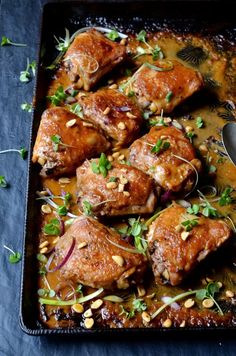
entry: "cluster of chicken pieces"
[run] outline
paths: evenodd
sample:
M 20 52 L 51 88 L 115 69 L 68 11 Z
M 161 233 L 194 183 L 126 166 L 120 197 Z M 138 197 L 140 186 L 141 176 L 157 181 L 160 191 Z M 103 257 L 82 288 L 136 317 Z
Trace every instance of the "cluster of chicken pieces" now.
M 152 66 L 142 65 L 134 74 L 129 84 L 129 91 L 132 90 L 132 97 L 126 90 L 122 92 L 117 89 L 104 88 L 91 92 L 103 76 L 127 59 L 126 46 L 111 40 L 94 29 L 77 35 L 65 54 L 63 63 L 74 88 L 84 89 L 75 97 L 83 112 L 83 119 L 63 107 L 52 107 L 46 110 L 42 116 L 33 152 L 33 162 L 38 162 L 42 167 L 41 176 L 56 177 L 68 174 L 77 176 L 78 203 L 82 211 L 84 200 L 92 205 L 93 216 L 80 215 L 56 244 L 56 255 L 59 261 L 65 257 L 73 238 L 76 243 L 73 253 L 60 270 L 62 278 L 96 288 L 101 287 L 108 289 L 124 289 L 135 283 L 143 283 L 148 263 L 152 263 L 152 269 L 157 283 L 167 282 L 173 285 L 180 284 L 189 272 L 212 251 L 216 250 L 222 243 L 230 237 L 230 230 L 224 221 L 211 219 L 201 216 L 198 225 L 193 228 L 184 240 L 179 226 L 186 209 L 176 203 L 163 211 L 150 225 L 146 236 L 148 244 L 148 256 L 141 253 L 133 253 L 134 246 L 121 237 L 119 233 L 101 223 L 98 219 L 116 216 L 152 214 L 160 203 L 159 192 L 172 192 L 179 196 L 184 196 L 194 188 L 196 173 L 201 171 L 201 162 L 196 156 L 195 150 L 183 131 L 174 127 L 167 119 L 165 126 L 153 126 L 149 132 L 141 137 L 144 124 L 143 110 L 155 106 L 155 115 L 171 112 L 177 105 L 203 87 L 203 81 L 200 73 L 176 61 L 155 61 Z M 115 147 L 119 149 L 128 147 L 128 156 L 129 164 L 116 161 L 109 162 L 105 173 L 99 169 L 99 155 L 110 151 Z M 56 150 L 52 136 L 60 137 Z M 166 100 L 167 94 L 171 92 L 172 97 L 170 101 Z M 89 68 L 83 65 L 89 61 Z M 155 71 L 155 66 L 162 69 Z

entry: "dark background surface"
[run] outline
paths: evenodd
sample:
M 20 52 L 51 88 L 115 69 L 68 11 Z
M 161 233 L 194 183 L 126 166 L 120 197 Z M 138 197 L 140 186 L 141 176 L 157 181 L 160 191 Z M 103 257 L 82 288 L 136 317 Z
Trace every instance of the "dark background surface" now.
M 0 355 L 8 356 L 17 355 L 69 355 L 140 355 L 236 355 L 235 333 L 213 333 L 205 332 L 192 334 L 172 335 L 161 335 L 151 336 L 133 335 L 125 339 L 121 335 L 115 339 L 100 337 L 94 338 L 90 337 L 84 338 L 78 336 L 71 338 L 63 336 L 38 337 L 28 336 L 21 331 L 19 324 L 19 310 L 21 263 L 11 265 L 8 261 L 8 252 L 3 248 L 4 244 L 18 251 L 22 251 L 22 246 L 24 222 L 25 200 L 27 177 L 27 162 L 22 160 L 17 154 L 11 153 L 4 155 L 0 155 L 0 175 L 4 175 L 9 183 L 9 188 L 0 190 Z M 0 47 L 0 149 L 28 147 L 30 133 L 31 115 L 21 110 L 20 105 L 24 102 L 31 102 L 34 88 L 34 81 L 24 84 L 19 81 L 19 74 L 26 66 L 26 57 L 30 60 L 36 59 L 39 36 L 39 28 L 42 6 L 48 1 L 40 0 L 0 0 L 1 7 L 0 20 L 0 36 L 4 35 L 18 42 L 27 43 L 27 48 L 11 47 Z

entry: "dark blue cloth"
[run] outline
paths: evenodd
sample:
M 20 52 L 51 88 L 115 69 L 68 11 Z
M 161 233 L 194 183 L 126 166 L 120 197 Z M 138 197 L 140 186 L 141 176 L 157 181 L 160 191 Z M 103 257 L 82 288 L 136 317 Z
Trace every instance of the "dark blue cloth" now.
M 19 310 L 21 263 L 11 265 L 8 261 L 8 251 L 3 248 L 4 244 L 17 251 L 22 251 L 23 234 L 27 172 L 27 162 L 22 160 L 18 154 L 11 153 L 0 156 L 0 175 L 4 175 L 9 183 L 9 188 L 0 190 L 0 326 L 0 355 L 8 356 L 23 355 L 37 356 L 64 355 L 91 355 L 95 356 L 108 355 L 163 355 L 225 355 L 236 355 L 236 343 L 232 333 L 219 333 L 211 334 L 204 332 L 192 335 L 186 333 L 176 337 L 169 335 L 158 335 L 150 337 L 139 335 L 133 335 L 125 338 L 121 335 L 116 339 L 101 337 L 95 339 L 91 337 L 84 339 L 79 336 L 71 338 L 62 336 L 58 337 L 35 337 L 24 334 L 21 330 L 19 324 Z M 42 6 L 47 1 L 39 0 L 1 0 L 0 36 L 5 35 L 17 42 L 22 42 L 27 44 L 26 48 L 14 47 L 0 47 L 0 149 L 28 147 L 30 134 L 31 114 L 21 110 L 20 105 L 24 102 L 32 102 L 34 80 L 28 84 L 24 84 L 19 81 L 20 71 L 25 69 L 27 56 L 30 61 L 36 59 L 39 36 L 39 28 Z

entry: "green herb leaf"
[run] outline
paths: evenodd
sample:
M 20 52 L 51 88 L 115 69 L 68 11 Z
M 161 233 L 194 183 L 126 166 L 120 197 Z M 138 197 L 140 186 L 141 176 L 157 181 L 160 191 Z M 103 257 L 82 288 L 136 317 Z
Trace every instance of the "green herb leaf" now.
M 231 193 L 233 192 L 233 188 L 229 187 L 227 187 L 223 192 L 220 197 L 219 204 L 221 206 L 223 206 L 231 204 L 233 199 L 232 200 Z
M 136 36 L 136 39 L 141 42 L 145 43 L 146 41 L 146 31 L 145 30 L 141 30 Z
M 37 260 L 41 262 L 42 263 L 46 263 L 48 259 L 47 258 L 44 254 L 39 253 L 38 255 L 37 253 Z
M 147 62 L 146 61 L 143 65 L 151 69 L 159 72 L 168 71 L 172 70 L 173 69 L 173 65 L 172 62 L 169 62 L 169 65 L 165 67 L 159 67 L 155 65 L 153 65 Z
M 83 290 L 82 292 L 83 286 L 82 284 L 78 284 L 78 285 L 75 291 L 83 296 Z
M 164 57 L 164 55 L 160 47 L 159 46 L 155 46 L 155 47 L 152 52 L 152 57 L 153 61 L 155 61 L 159 59 L 163 59 Z
M 118 32 L 116 30 L 112 30 L 112 31 L 106 34 L 106 37 L 113 41 L 117 41 L 115 40 L 118 39 L 120 37 Z
M 112 167 L 111 163 L 108 160 L 105 154 L 103 153 L 101 153 L 101 155 L 99 159 L 98 164 L 96 162 L 92 162 L 91 167 L 93 173 L 99 174 L 99 173 L 103 175 L 104 179 L 107 175 L 109 169 L 110 170 Z
M 32 104 L 28 103 L 22 103 L 21 106 L 21 108 L 23 111 L 32 112 L 33 107 Z
M 191 207 L 187 208 L 187 213 L 197 215 L 199 213 L 200 209 L 200 205 L 196 204 L 193 204 Z
M 60 233 L 60 223 L 58 219 L 51 219 L 50 222 L 43 227 L 43 232 L 48 235 L 59 235 Z
M 7 180 L 6 182 L 5 176 L 0 175 L 0 187 L 2 188 L 6 188 L 8 185 Z
M 1 46 L 5 46 L 10 45 L 15 46 L 24 47 L 28 46 L 26 44 L 16 43 L 11 40 L 5 36 L 2 36 L 1 42 Z
M 209 165 L 208 168 L 208 172 L 211 173 L 215 173 L 217 169 L 214 165 Z
M 65 53 L 68 48 L 70 44 L 70 35 L 68 29 L 65 28 L 65 32 L 66 34 L 64 39 L 60 37 L 59 36 L 59 40 L 55 35 L 54 37 L 57 42 L 56 49 L 59 51 Z
M 25 160 L 27 156 L 27 152 L 28 153 L 26 149 L 25 148 L 21 148 L 19 151 L 19 153 L 22 159 Z
M 64 197 L 64 201 L 66 206 L 68 206 L 69 205 L 72 198 L 72 194 L 68 192 L 67 192 Z
M 170 102 L 173 97 L 173 92 L 171 91 L 169 91 L 166 96 L 165 99 L 168 103 Z
M 197 135 L 192 131 L 185 134 L 185 136 L 189 139 L 191 143 L 193 142 L 193 138 Z
M 196 298 L 200 300 L 205 300 L 203 299 L 207 298 L 207 290 L 205 289 L 199 289 L 196 293 Z
M 204 127 L 204 122 L 202 118 L 201 117 L 197 117 L 196 121 L 196 125 L 199 129 L 200 128 Z
M 21 71 L 20 74 L 20 80 L 21 82 L 25 82 L 26 83 L 30 81 L 32 77 L 30 71 L 29 72 L 30 68 L 34 77 L 35 75 L 36 63 L 37 62 L 33 61 L 30 63 L 29 64 L 29 60 L 27 57 L 27 66 L 25 71 Z
M 152 153 L 158 154 L 162 152 L 167 150 L 170 146 L 170 143 L 166 141 L 161 140 L 163 139 L 158 139 L 155 145 L 152 147 L 151 152 Z
M 83 113 L 81 105 L 77 103 L 76 103 L 72 105 L 71 104 L 70 111 L 76 115 L 81 118 L 83 118 Z
M 90 202 L 89 202 L 85 200 L 84 200 L 82 204 L 83 211 L 85 215 L 89 216 L 92 215 L 92 211 L 93 207 L 91 203 L 90 205 Z
M 66 216 L 68 212 L 67 208 L 65 207 L 67 206 L 62 205 L 64 206 L 59 206 L 57 209 L 57 213 L 61 216 Z
M 134 238 L 134 244 L 137 250 L 145 254 L 147 247 L 147 242 L 143 237 L 143 232 L 147 230 L 147 227 L 144 222 L 143 224 L 140 220 L 140 217 L 136 219 L 134 218 L 127 219 L 130 226 L 127 231 L 126 234 L 128 236 L 133 236 Z
M 59 86 L 54 94 L 55 95 L 49 96 L 47 96 L 47 98 L 53 105 L 58 106 L 63 102 L 65 101 L 65 100 L 68 96 L 64 91 L 63 86 Z
M 12 254 L 11 253 L 9 257 L 9 261 L 12 265 L 13 264 L 17 263 L 21 260 L 22 256 L 20 252 L 16 252 Z
M 141 312 L 146 310 L 147 308 L 147 306 L 145 302 L 141 299 L 134 299 L 132 303 L 133 305 L 134 310 L 138 312 Z
M 190 231 L 196 226 L 199 224 L 197 219 L 191 219 L 193 220 L 188 220 L 181 222 L 181 225 L 184 227 L 185 231 L 189 232 Z

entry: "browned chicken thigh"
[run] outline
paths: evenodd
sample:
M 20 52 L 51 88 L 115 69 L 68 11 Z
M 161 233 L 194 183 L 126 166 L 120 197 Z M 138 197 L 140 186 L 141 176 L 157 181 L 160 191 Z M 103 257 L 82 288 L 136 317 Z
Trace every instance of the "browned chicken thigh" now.
M 192 165 L 199 171 L 201 167 L 201 162 L 196 157 L 193 146 L 180 130 L 174 127 L 152 127 L 148 134 L 133 142 L 133 143 L 130 147 L 129 159 L 132 165 L 142 170 L 152 176 L 155 180 L 163 189 L 175 192 L 188 192 L 191 190 L 196 179 L 196 174 L 192 166 Z
M 161 113 L 161 109 L 166 113 L 170 112 L 179 104 L 184 100 L 189 97 L 195 92 L 202 88 L 203 84 L 203 81 L 200 73 L 190 68 L 183 65 L 177 61 L 174 60 L 170 61 L 159 61 L 154 63 L 155 66 L 144 64 L 140 68 L 134 75 L 130 85 L 126 91 L 133 90 L 141 106 L 145 108 L 150 105 L 151 110 L 157 114 Z
M 96 156 L 101 152 L 106 151 L 110 145 L 104 136 L 90 123 L 82 121 L 74 114 L 63 108 L 56 107 L 48 109 L 43 113 L 34 147 L 32 161 L 37 162 L 42 166 L 41 175 L 46 176 L 56 176 L 68 173 L 74 173 L 79 164 L 80 164 L 87 158 L 91 158 L 92 156 Z
M 99 80 L 103 76 L 114 68 L 118 64 L 123 61 L 126 56 L 126 51 L 125 46 L 110 40 L 102 34 L 94 29 L 92 29 L 78 35 L 77 35 L 67 51 L 64 58 L 64 63 L 68 70 L 71 80 L 76 81 L 80 80 L 80 86 L 84 88 L 84 90 L 89 91 Z
M 110 216 L 132 214 L 152 213 L 155 207 L 156 199 L 153 189 L 153 180 L 147 175 L 136 168 L 124 164 L 116 163 L 112 163 L 112 167 L 108 172 L 107 176 L 105 177 L 101 174 L 93 173 L 91 165 L 98 162 L 98 160 L 92 160 L 90 161 L 85 161 L 83 165 L 77 169 L 77 177 L 78 201 L 81 211 L 83 211 L 83 205 L 85 201 L 89 202 L 92 206 L 92 213 L 99 216 Z
M 121 248 L 114 246 L 112 242 L 119 245 L 124 248 L 133 249 L 131 245 L 121 239 L 119 234 L 105 226 L 93 218 L 82 216 L 77 219 L 63 236 L 59 240 L 56 246 L 56 255 L 59 262 L 66 256 L 73 243 L 75 243 L 72 253 L 67 262 L 60 268 L 61 277 L 66 280 L 70 280 L 76 283 L 81 283 L 87 286 L 97 288 L 102 287 L 108 289 L 113 289 L 115 288 L 124 289 L 128 288 L 131 282 L 142 282 L 144 272 L 146 268 L 146 258 L 141 254 L 128 252 Z
M 116 90 L 112 89 L 102 89 L 98 91 L 78 98 L 79 103 L 82 107 L 85 119 L 98 125 L 103 129 L 107 136 L 109 136 L 113 139 L 118 142 L 119 146 L 127 145 L 136 138 L 142 124 L 142 114 L 134 98 L 130 98 Z
M 148 238 L 149 252 L 152 264 L 153 273 L 157 282 L 168 281 L 172 286 L 180 284 L 192 269 L 209 254 L 219 248 L 231 235 L 231 230 L 224 221 L 207 218 L 201 215 L 200 217 L 190 215 L 186 213 L 186 209 L 179 205 L 175 204 L 163 212 L 150 226 L 148 234 Z M 189 219 L 198 221 L 190 231 L 185 231 L 183 222 Z

